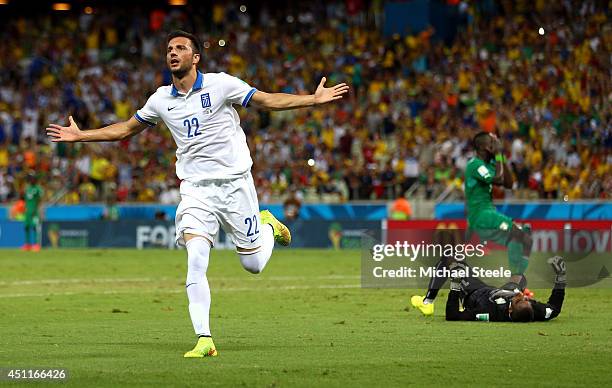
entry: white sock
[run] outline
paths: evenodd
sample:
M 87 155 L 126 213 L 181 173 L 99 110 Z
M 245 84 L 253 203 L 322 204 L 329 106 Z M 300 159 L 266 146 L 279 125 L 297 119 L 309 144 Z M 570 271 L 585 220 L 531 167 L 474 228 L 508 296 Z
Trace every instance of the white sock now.
M 248 271 L 255 274 L 262 272 L 270 258 L 274 247 L 274 235 L 272 226 L 268 224 L 264 224 L 261 231 L 262 235 L 262 244 L 259 250 L 251 252 L 245 253 L 238 252 L 243 267 Z
M 211 247 L 209 241 L 202 237 L 195 237 L 186 242 L 186 246 L 188 254 L 188 267 L 186 283 L 186 289 L 189 302 L 189 312 L 196 335 L 210 335 L 209 315 L 211 299 L 209 284 L 206 275 Z
M 426 298 L 423 300 L 423 304 L 426 304 L 424 305 L 428 304 L 433 303 L 433 300 L 431 299 Z

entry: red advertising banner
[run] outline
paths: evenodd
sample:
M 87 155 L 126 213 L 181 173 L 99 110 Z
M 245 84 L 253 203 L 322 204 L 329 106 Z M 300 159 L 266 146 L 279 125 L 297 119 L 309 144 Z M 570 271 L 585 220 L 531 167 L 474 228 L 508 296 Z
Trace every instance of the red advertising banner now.
M 612 220 L 572 221 L 528 220 L 517 220 L 517 223 L 530 225 L 532 229 L 533 247 L 533 252 L 590 252 L 603 253 L 612 252 Z M 383 238 L 387 244 L 393 244 L 397 242 L 412 241 L 431 243 L 435 237 L 435 230 L 456 231 L 464 238 L 468 235 L 466 229 L 468 224 L 464 218 L 454 220 L 420 220 L 398 221 L 388 220 L 383 222 Z M 478 241 L 478 237 L 473 235 L 468 239 L 472 241 Z M 494 250 L 497 245 L 491 244 L 487 247 Z

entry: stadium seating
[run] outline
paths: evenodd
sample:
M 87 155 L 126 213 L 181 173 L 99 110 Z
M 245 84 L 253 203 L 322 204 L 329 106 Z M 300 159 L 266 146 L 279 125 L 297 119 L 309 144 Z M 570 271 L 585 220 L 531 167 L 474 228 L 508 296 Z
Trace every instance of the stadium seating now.
M 221 4 L 209 9 L 159 11 L 151 9 L 98 9 L 92 14 L 45 15 L 7 20 L 0 29 L 0 204 L 19 199 L 27 170 L 37 171 L 46 189 L 46 199 L 68 204 L 99 201 L 176 203 L 179 199 L 174 168 L 174 143 L 162 126 L 117 144 L 50 144 L 43 133 L 47 122 L 65 123 L 70 113 L 83 128 L 92 128 L 129 118 L 158 86 L 170 83 L 165 64 L 165 32 L 178 27 L 197 32 L 205 46 L 201 69 L 210 72 L 226 71 L 267 92 L 310 93 L 324 74 L 330 84 L 347 81 L 352 87 L 351 95 L 339 103 L 313 109 L 275 113 L 239 108 L 254 160 L 253 171 L 261 202 L 282 202 L 291 191 L 302 201 L 329 202 L 369 199 L 390 199 L 406 193 L 433 198 L 462 198 L 462 170 L 471 154 L 470 137 L 480 130 L 496 131 L 502 136 L 517 179 L 514 193 L 496 192 L 497 197 L 538 198 L 609 198 L 612 194 L 612 144 L 609 77 L 610 25 L 605 13 L 569 2 L 505 2 L 487 15 L 472 3 L 464 10 L 469 15 L 450 46 L 436 39 L 432 29 L 404 36 L 383 36 L 378 22 L 381 9 L 358 9 L 358 18 L 339 11 L 345 2 L 327 2 L 289 17 L 261 8 L 255 16 Z M 540 36 L 535 20 L 554 20 L 553 29 Z

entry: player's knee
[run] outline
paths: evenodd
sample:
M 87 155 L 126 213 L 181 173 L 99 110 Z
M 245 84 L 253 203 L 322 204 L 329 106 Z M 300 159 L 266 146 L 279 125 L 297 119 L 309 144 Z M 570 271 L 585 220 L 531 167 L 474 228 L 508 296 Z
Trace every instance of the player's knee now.
M 520 243 L 524 246 L 530 247 L 533 241 L 531 235 L 515 224 L 513 224 L 510 235 L 511 235 L 511 239 L 516 241 Z
M 516 224 L 512 224 L 512 226 L 510 230 L 510 237 L 515 240 L 522 240 L 522 236 L 523 232 L 520 227 Z
M 187 275 L 187 283 L 191 283 L 199 281 L 206 276 L 207 268 L 208 264 L 207 261 L 197 257 L 195 258 L 189 258 L 188 262 Z
M 244 269 L 253 274 L 258 274 L 262 272 L 263 268 L 260 262 L 257 258 L 252 255 L 246 256 L 241 255 L 241 262 Z
M 209 241 L 203 237 L 195 238 L 190 239 L 186 242 L 188 257 L 188 278 L 187 282 L 197 282 L 205 276 L 207 270 L 211 245 Z
M 258 266 L 255 266 L 251 267 L 245 267 L 246 270 L 253 274 L 260 274 L 262 271 L 262 269 Z
M 267 262 L 261 251 L 261 247 L 249 249 L 242 248 L 238 247 L 237 252 L 240 258 L 243 268 L 249 272 L 254 274 L 258 274 L 262 272 L 264 267 Z
M 188 271 L 192 271 L 197 272 L 206 273 L 208 265 L 208 260 L 202 257 L 194 256 L 196 257 L 189 257 L 188 260 Z
M 192 260 L 190 259 L 188 263 L 186 282 L 187 285 L 199 282 L 206 277 L 207 267 L 207 263 L 203 260 Z

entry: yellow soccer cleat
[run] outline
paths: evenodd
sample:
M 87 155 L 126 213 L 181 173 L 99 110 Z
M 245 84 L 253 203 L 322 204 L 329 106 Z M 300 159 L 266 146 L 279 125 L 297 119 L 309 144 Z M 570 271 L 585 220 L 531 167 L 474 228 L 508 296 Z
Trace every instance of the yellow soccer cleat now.
M 184 354 L 184 358 L 193 358 L 214 357 L 218 355 L 218 353 L 211 337 L 200 337 L 195 347 L 190 351 Z
M 411 303 L 414 308 L 418 308 L 421 312 L 422 314 L 426 316 L 430 316 L 434 314 L 434 304 L 432 303 L 424 304 L 423 302 L 425 297 L 423 296 L 421 296 L 415 295 L 411 297 Z
M 270 224 L 273 229 L 274 237 L 275 241 L 284 246 L 288 246 L 291 242 L 291 234 L 289 229 L 275 217 L 269 210 L 260 211 L 260 216 L 262 224 Z

